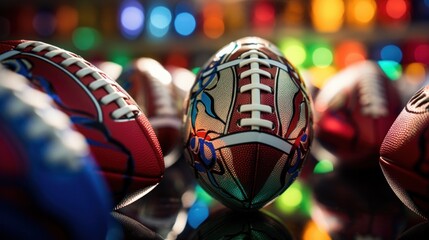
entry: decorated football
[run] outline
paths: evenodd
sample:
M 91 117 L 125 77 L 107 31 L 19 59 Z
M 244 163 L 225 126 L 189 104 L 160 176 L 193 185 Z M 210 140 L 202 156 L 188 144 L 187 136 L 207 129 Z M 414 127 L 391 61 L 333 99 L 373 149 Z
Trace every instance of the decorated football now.
M 172 85 L 172 75 L 156 60 L 151 58 L 141 57 L 132 62 L 122 73 L 116 80 L 133 98 L 145 114 L 153 128 L 160 144 L 163 154 L 166 168 L 170 166 L 177 161 L 183 150 L 180 144 L 181 138 L 182 120 L 176 100 L 177 96 Z
M 295 69 L 272 43 L 257 37 L 246 37 L 233 42 L 219 50 L 201 69 L 188 96 L 184 120 L 184 136 L 186 157 L 194 172 L 198 182 L 206 191 L 225 205 L 231 208 L 244 211 L 259 209 L 268 204 L 285 191 L 298 176 L 310 149 L 313 136 L 311 98 L 308 94 L 304 83 Z
M 25 76 L 33 85 L 53 98 L 57 106 L 69 116 L 74 124 L 75 128 L 85 136 L 91 151 L 99 166 L 99 172 L 106 180 L 114 197 L 117 209 L 134 201 L 149 191 L 159 183 L 164 172 L 164 163 L 160 146 L 152 127 L 144 114 L 135 102 L 122 87 L 110 79 L 107 75 L 87 61 L 75 54 L 52 45 L 37 41 L 15 40 L 0 42 L 0 60 L 3 65 Z
M 6 239 L 99 239 L 114 238 L 115 227 L 109 213 L 112 207 L 112 202 L 105 182 L 96 172 L 96 164 L 89 152 L 88 146 L 83 136 L 74 130 L 68 116 L 56 108 L 48 95 L 33 88 L 23 76 L 4 68 L 0 68 L 0 180 L 0 237 Z
M 416 92 L 403 109 L 392 125 L 385 137 L 380 150 L 380 158 L 379 162 L 385 177 L 393 190 L 402 202 L 413 211 L 423 217 L 429 220 L 429 194 L 427 190 L 429 185 L 429 154 L 427 150 L 429 147 L 429 133 L 428 129 L 429 121 L 429 108 L 428 104 L 429 98 L 429 86 L 425 86 Z
M 330 160 L 337 166 L 358 168 L 378 167 L 379 149 L 385 135 L 402 108 L 401 99 L 396 89 L 375 61 L 363 61 L 347 67 L 335 75 L 322 87 L 314 101 L 315 117 L 315 146 L 311 153 L 316 155 L 325 151 L 333 156 Z

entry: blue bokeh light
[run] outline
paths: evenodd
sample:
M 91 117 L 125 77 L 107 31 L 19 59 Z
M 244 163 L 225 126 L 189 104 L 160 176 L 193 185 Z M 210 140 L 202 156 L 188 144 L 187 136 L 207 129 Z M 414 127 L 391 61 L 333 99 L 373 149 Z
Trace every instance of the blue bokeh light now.
M 123 36 L 129 39 L 134 39 L 138 37 L 141 33 L 143 29 L 144 23 L 144 10 L 142 5 L 138 1 L 132 0 L 127 0 L 122 3 L 120 10 L 120 26 L 121 32 Z
M 176 32 L 183 36 L 187 36 L 193 33 L 196 27 L 196 21 L 193 15 L 187 12 L 182 12 L 177 15 L 174 21 L 174 25 Z
M 168 32 L 168 28 L 158 28 L 154 26 L 151 24 L 150 24 L 148 29 L 149 31 L 152 35 L 153 36 L 157 38 L 161 38 L 165 36 Z
M 388 60 L 398 62 L 398 63 L 401 62 L 403 55 L 401 50 L 398 46 L 393 44 L 390 44 L 385 46 L 381 49 L 380 54 L 381 60 Z
M 168 28 L 171 22 L 172 18 L 172 17 L 171 13 L 169 9 L 163 6 L 158 6 L 154 8 L 153 8 L 150 15 L 150 24 L 157 28 L 161 29 Z
M 151 10 L 149 18 L 149 31 L 154 37 L 159 38 L 166 36 L 169 30 L 170 25 L 172 20 L 172 16 L 171 12 L 167 7 L 163 6 L 156 6 Z
M 188 223 L 191 227 L 195 229 L 208 218 L 209 214 L 209 209 L 207 205 L 204 202 L 197 200 L 191 207 L 188 212 Z

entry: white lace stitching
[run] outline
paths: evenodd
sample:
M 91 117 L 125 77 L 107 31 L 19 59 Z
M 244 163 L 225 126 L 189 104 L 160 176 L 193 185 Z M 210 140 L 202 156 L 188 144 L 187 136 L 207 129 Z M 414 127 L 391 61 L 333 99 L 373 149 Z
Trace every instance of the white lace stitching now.
M 247 104 L 241 105 L 239 109 L 240 112 L 251 112 L 251 118 L 243 118 L 238 122 L 239 126 L 251 126 L 251 130 L 258 130 L 262 127 L 272 129 L 274 125 L 272 121 L 266 120 L 261 118 L 261 112 L 272 113 L 273 110 L 271 106 L 262 104 L 260 99 L 261 91 L 272 93 L 272 89 L 268 86 L 260 82 L 260 75 L 270 78 L 272 77 L 270 73 L 262 69 L 260 69 L 260 65 L 263 65 L 267 67 L 271 67 L 268 61 L 265 60 L 269 58 L 264 54 L 256 50 L 251 50 L 242 54 L 240 58 L 244 59 L 240 62 L 239 67 L 242 67 L 246 65 L 250 65 L 250 69 L 245 71 L 240 74 L 240 79 L 242 79 L 250 76 L 251 82 L 248 84 L 243 85 L 240 89 L 240 93 L 251 91 L 251 103 Z
M 134 105 L 130 105 L 124 100 L 129 98 L 123 93 L 115 90 L 114 86 L 114 82 L 109 79 L 104 78 L 97 69 L 92 67 L 84 60 L 76 55 L 72 53 L 51 45 L 42 42 L 32 41 L 27 41 L 22 43 L 17 46 L 18 49 L 24 49 L 29 46 L 35 46 L 32 50 L 34 52 L 40 52 L 45 50 L 49 51 L 43 55 L 49 58 L 52 58 L 59 55 L 65 59 L 60 64 L 66 67 L 75 64 L 81 68 L 80 70 L 76 72 L 76 77 L 82 78 L 87 75 L 91 75 L 95 80 L 95 81 L 89 84 L 89 88 L 94 91 L 100 88 L 104 88 L 108 94 L 100 99 L 101 103 L 105 105 L 114 102 L 120 107 L 113 111 L 111 115 L 114 119 L 129 118 L 135 117 L 135 112 L 139 111 L 138 107 Z
M 383 82 L 378 75 L 374 74 L 366 74 L 362 79 L 362 80 L 358 86 L 360 96 L 359 100 L 362 107 L 361 111 L 363 115 L 368 115 L 375 118 L 386 116 L 388 113 L 387 101 L 386 94 L 384 86 L 382 86 Z

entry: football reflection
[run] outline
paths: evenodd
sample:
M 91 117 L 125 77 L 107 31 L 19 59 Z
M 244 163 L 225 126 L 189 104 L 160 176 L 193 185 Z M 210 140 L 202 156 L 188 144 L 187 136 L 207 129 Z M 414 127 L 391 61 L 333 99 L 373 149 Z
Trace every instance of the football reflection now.
M 251 239 L 266 240 L 277 239 L 281 240 L 286 239 L 294 239 L 286 226 L 274 214 L 262 210 L 254 212 L 240 212 L 225 208 L 221 208 L 211 214 L 208 219 L 201 224 L 194 232 L 190 234 L 189 239 L 195 240 L 200 239 L 208 240 L 221 239 Z

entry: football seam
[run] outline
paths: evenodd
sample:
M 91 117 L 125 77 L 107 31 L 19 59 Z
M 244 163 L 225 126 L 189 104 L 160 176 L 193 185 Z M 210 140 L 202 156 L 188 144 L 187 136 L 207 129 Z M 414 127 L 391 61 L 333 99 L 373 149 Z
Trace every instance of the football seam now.
M 274 122 L 261 118 L 261 113 L 273 113 L 273 109 L 271 106 L 261 103 L 261 91 L 272 93 L 271 87 L 265 84 L 261 83 L 261 75 L 272 79 L 271 73 L 260 68 L 260 64 L 271 68 L 271 64 L 267 61 L 264 60 L 269 59 L 267 55 L 255 49 L 247 51 L 240 55 L 242 59 L 239 65 L 240 68 L 249 64 L 249 69 L 242 72 L 239 77 L 239 80 L 249 77 L 251 82 L 240 87 L 240 93 L 250 92 L 251 96 L 251 103 L 240 105 L 238 109 L 240 113 L 245 112 L 250 112 L 251 116 L 250 118 L 241 118 L 238 123 L 239 127 L 248 126 L 253 130 L 258 130 L 262 127 L 270 129 L 274 129 Z
M 71 73 L 81 81 L 83 77 L 90 75 L 94 80 L 86 86 L 92 91 L 94 91 L 103 88 L 108 94 L 104 96 L 98 101 L 103 105 L 106 105 L 115 102 L 118 107 L 109 115 L 115 120 L 134 119 L 140 112 L 138 106 L 129 104 L 124 100 L 130 97 L 118 90 L 114 90 L 118 88 L 111 80 L 104 76 L 94 67 L 93 67 L 80 57 L 72 53 L 65 50 L 43 42 L 35 41 L 26 41 L 17 45 L 16 49 L 23 51 L 28 47 L 32 47 L 28 51 L 38 54 L 46 49 L 47 52 L 43 54 L 44 57 L 50 59 L 59 56 L 64 59 L 58 64 L 66 68 L 74 64 L 80 68 L 76 73 Z

